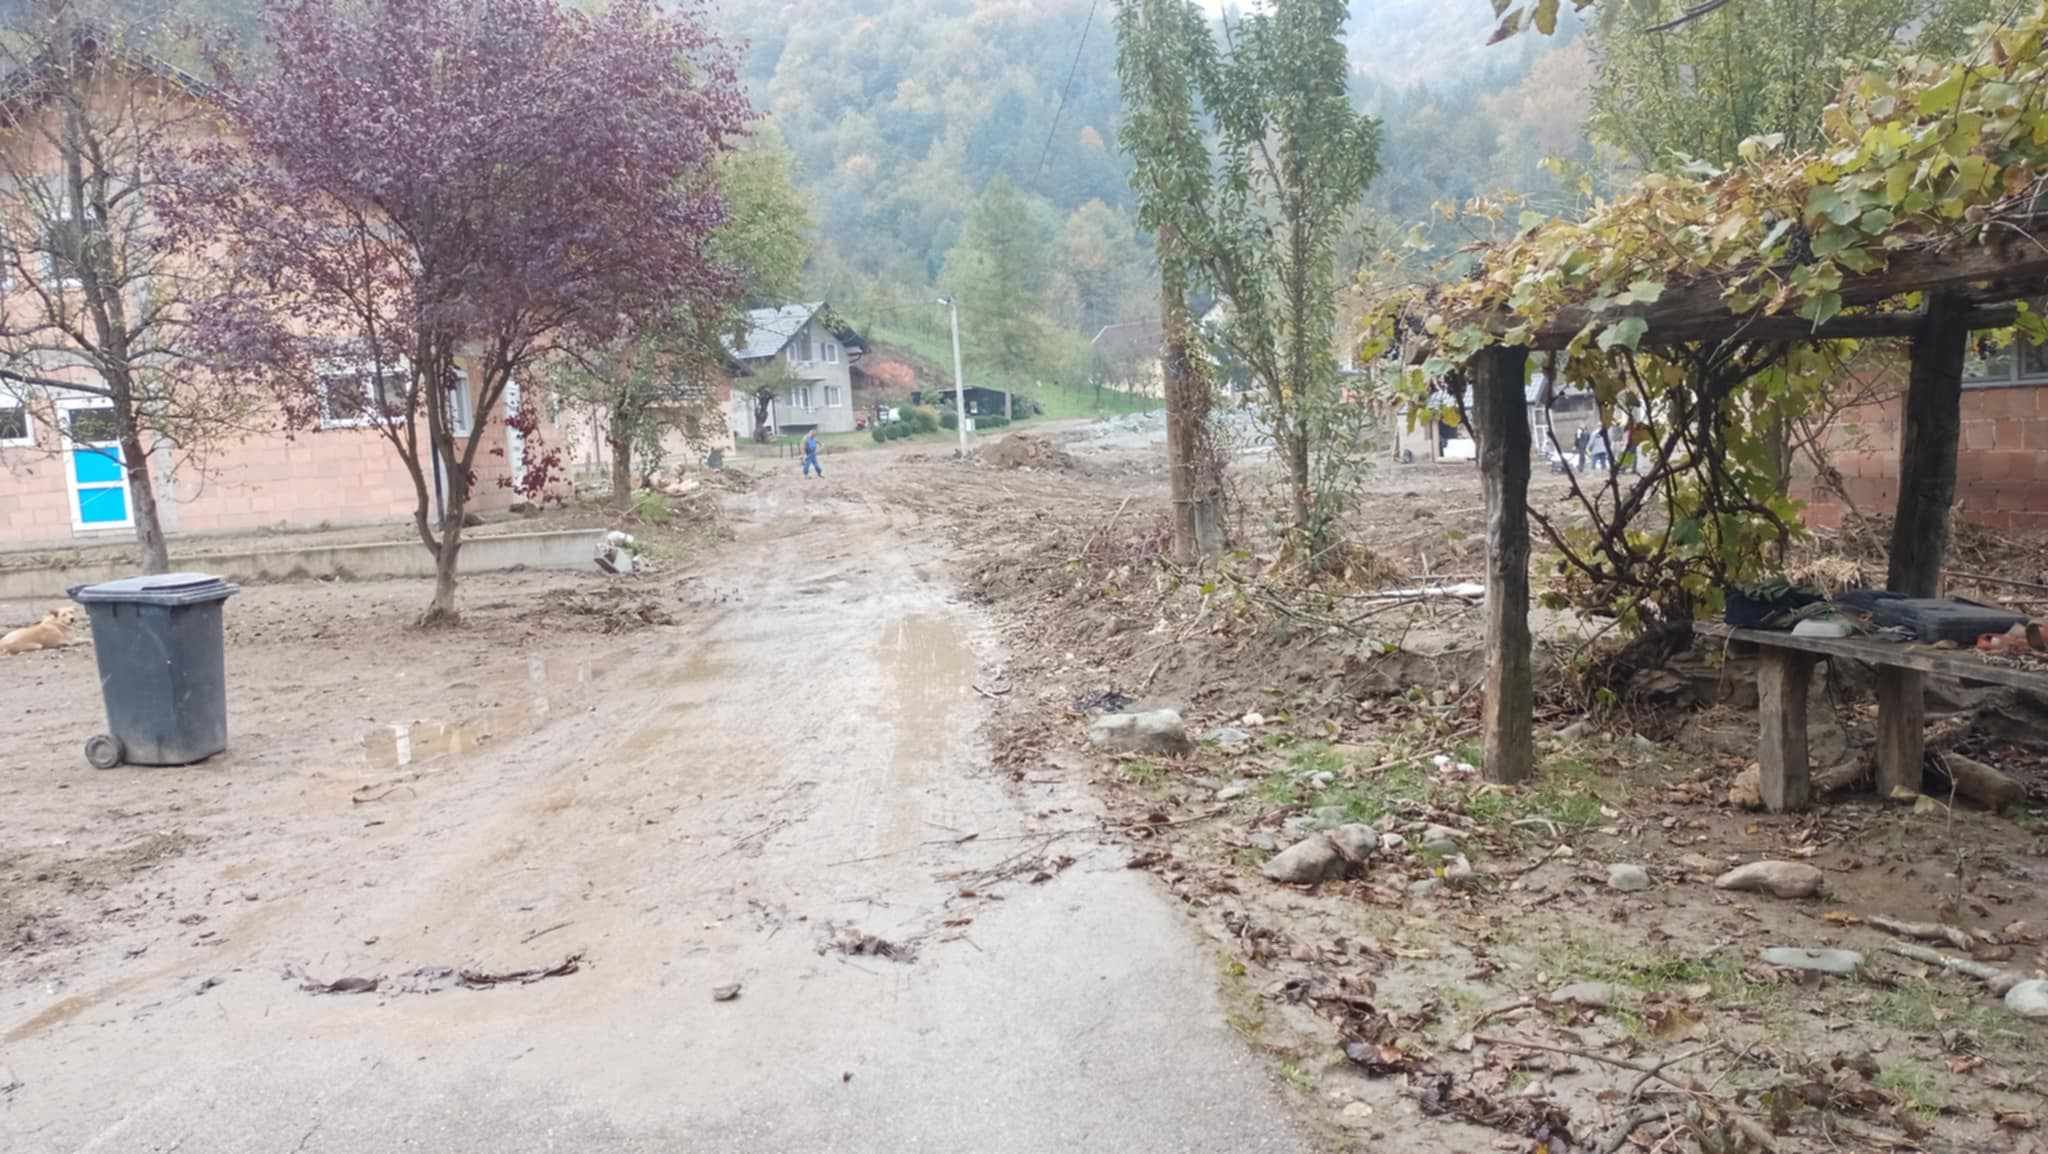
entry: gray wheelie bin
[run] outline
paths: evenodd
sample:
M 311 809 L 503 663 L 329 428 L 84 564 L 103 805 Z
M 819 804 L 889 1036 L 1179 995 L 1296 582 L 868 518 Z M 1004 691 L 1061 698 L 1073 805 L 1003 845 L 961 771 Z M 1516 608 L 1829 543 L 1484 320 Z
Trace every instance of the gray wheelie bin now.
M 202 760 L 226 749 L 223 604 L 239 587 L 201 573 L 173 573 L 74 587 L 69 592 L 89 613 L 109 732 L 91 737 L 84 748 L 89 763 L 104 770 L 125 762 L 143 765 L 182 765 Z

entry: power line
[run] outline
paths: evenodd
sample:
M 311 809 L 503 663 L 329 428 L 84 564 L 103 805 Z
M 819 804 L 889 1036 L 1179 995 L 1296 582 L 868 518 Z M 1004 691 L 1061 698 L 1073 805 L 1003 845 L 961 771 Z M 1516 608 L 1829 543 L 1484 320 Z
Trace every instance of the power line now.
M 1079 41 L 1074 58 L 1048 133 L 1034 180 L 1042 175 L 1052 141 L 1065 106 L 1069 97 L 1099 0 L 1092 0 Z

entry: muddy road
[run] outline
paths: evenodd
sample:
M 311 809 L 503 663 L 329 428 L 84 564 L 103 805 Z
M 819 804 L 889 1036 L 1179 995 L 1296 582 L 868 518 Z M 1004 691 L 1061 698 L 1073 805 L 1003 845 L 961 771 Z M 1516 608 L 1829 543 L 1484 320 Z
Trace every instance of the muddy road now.
M 1289 1151 L 1304 1149 L 1263 1069 L 1225 1024 L 1212 951 L 1152 883 L 1102 840 L 1085 786 L 991 774 L 980 729 L 1003 659 L 982 612 L 957 600 L 933 534 L 891 496 L 891 456 L 877 452 L 807 485 L 792 467 L 733 500 L 738 539 L 684 575 L 689 607 L 673 626 L 640 631 L 599 656 L 587 677 L 535 682 L 537 729 L 398 773 L 348 753 L 244 783 L 217 781 L 203 850 L 170 854 L 101 896 L 104 915 L 66 965 L 0 991 L 0 1150 L 193 1152 L 946 1150 Z M 69 763 L 8 769 L 49 778 L 91 772 Z M 123 769 L 146 788 L 152 776 L 219 771 Z M 467 979 L 567 969 L 470 988 Z M 352 661 L 344 643 L 308 661 Z

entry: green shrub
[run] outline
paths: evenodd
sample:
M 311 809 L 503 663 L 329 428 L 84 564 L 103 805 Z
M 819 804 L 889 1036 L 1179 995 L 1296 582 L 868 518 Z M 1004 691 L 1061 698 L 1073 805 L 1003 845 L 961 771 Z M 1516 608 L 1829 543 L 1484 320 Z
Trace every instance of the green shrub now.
M 991 415 L 975 417 L 977 428 L 990 429 L 1002 428 L 1010 424 L 1010 420 L 999 414 L 991 414 Z
M 909 437 L 913 431 L 911 425 L 906 422 L 900 420 L 891 424 L 890 429 L 890 438 L 900 440 Z
M 939 423 L 944 429 L 953 430 L 958 428 L 958 418 L 955 412 L 948 410 L 939 415 Z
M 633 512 L 636 518 L 643 523 L 655 525 L 666 525 L 672 518 L 672 510 L 667 497 L 658 491 L 650 489 L 640 489 L 633 496 Z
M 939 417 L 929 409 L 919 408 L 908 409 L 906 419 L 914 433 L 930 433 L 939 429 Z
M 886 437 L 885 425 L 877 423 L 871 427 L 871 436 L 874 442 L 881 443 L 885 441 Z

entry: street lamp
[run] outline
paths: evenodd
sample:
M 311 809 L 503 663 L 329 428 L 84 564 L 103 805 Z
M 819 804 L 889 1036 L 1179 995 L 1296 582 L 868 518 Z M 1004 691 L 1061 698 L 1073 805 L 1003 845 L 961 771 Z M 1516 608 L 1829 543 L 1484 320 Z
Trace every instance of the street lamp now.
M 962 377 L 958 324 L 957 304 L 952 296 L 938 298 L 937 303 L 948 307 L 950 315 L 952 347 L 955 370 L 956 402 L 956 427 L 958 432 L 960 453 L 964 458 L 967 448 L 967 416 L 964 403 L 964 384 Z

